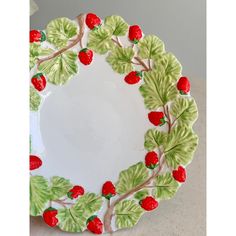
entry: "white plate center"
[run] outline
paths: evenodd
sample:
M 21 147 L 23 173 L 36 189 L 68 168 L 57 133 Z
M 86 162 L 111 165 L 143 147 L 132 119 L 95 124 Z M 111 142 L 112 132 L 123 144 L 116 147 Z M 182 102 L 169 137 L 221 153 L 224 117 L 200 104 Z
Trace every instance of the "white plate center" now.
M 96 56 L 91 66 L 80 66 L 79 74 L 74 77 L 65 85 L 57 87 L 47 87 L 53 90 L 51 94 L 47 97 L 40 111 L 40 129 L 45 150 L 43 154 L 44 167 L 39 171 L 48 177 L 57 175 L 68 178 L 75 184 L 83 185 L 89 191 L 99 192 L 103 183 L 107 180 L 117 181 L 119 172 L 140 161 L 143 161 L 145 153 L 143 145 L 144 141 L 144 135 L 149 126 L 147 119 L 147 112 L 144 107 L 143 100 L 138 89 L 140 85 L 130 86 L 123 81 L 124 75 L 116 74 L 111 68 L 105 60 L 103 56 Z

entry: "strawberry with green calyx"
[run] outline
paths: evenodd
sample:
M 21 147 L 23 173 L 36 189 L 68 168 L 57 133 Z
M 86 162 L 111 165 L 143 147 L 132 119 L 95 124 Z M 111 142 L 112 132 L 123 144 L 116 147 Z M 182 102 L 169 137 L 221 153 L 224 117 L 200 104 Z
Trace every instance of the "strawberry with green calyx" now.
M 102 189 L 102 196 L 109 200 L 110 198 L 116 195 L 116 189 L 112 182 L 110 181 L 108 181 L 104 183 Z
M 177 88 L 180 92 L 181 95 L 187 95 L 189 93 L 190 89 L 190 83 L 188 78 L 186 77 L 181 77 L 178 82 L 177 84 Z
M 31 30 L 30 33 L 30 43 L 37 42 L 42 42 L 46 40 L 46 36 L 44 32 L 43 31 L 35 30 Z
M 86 16 L 85 22 L 89 29 L 93 30 L 95 28 L 99 27 L 101 24 L 101 20 L 97 15 L 92 13 L 88 13 Z
M 83 187 L 82 186 L 75 185 L 74 187 L 73 185 L 73 188 L 69 190 L 68 194 L 67 192 L 67 196 L 71 199 L 75 199 L 79 196 L 80 196 L 84 195 L 84 191 L 85 192 Z
M 29 159 L 30 161 L 30 170 L 34 170 L 39 168 L 40 166 L 41 168 L 42 162 L 42 161 L 39 157 L 34 155 L 30 155 Z
M 173 170 L 172 173 L 173 178 L 177 181 L 181 183 L 185 182 L 187 176 L 186 175 L 186 171 L 184 167 L 180 166 L 179 166 L 177 170 Z
M 93 51 L 89 49 L 85 48 L 83 49 L 79 52 L 78 57 L 81 63 L 85 65 L 87 65 L 91 64 L 91 63 L 93 59 Z
M 31 82 L 36 90 L 41 91 L 46 87 L 46 79 L 42 73 L 38 73 L 36 74 L 32 77 Z
M 50 227 L 54 227 L 58 224 L 58 220 L 56 216 L 57 216 L 58 212 L 57 209 L 50 207 L 46 209 L 43 214 L 43 218 L 46 224 L 50 226 Z
M 95 215 L 91 216 L 87 221 L 87 229 L 91 232 L 95 234 L 102 234 L 103 232 L 103 224 L 101 220 Z
M 129 27 L 129 40 L 135 44 L 137 44 L 142 37 L 142 32 L 141 28 L 137 25 L 133 25 Z
M 151 211 L 157 208 L 159 204 L 158 203 L 152 196 L 147 196 L 146 198 L 142 199 L 139 203 L 142 208 L 147 211 Z
M 163 112 L 159 112 L 153 111 L 154 112 L 150 112 L 148 115 L 149 120 L 153 125 L 157 126 L 161 126 L 165 124 L 166 123 L 165 118 L 165 116 Z
M 148 152 L 145 157 L 145 163 L 146 167 L 150 169 L 154 169 L 158 164 L 159 160 L 157 153 L 153 151 L 149 152 Z
M 140 71 L 132 71 L 127 75 L 125 76 L 124 81 L 128 84 L 135 84 L 139 82 L 142 78 L 142 72 Z

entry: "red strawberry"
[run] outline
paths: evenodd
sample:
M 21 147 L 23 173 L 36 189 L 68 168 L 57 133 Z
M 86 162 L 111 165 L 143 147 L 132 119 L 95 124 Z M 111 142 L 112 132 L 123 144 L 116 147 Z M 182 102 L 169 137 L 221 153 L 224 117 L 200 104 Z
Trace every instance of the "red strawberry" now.
M 135 84 L 139 82 L 142 77 L 142 72 L 135 71 L 131 71 L 124 79 L 126 83 L 131 84 Z
M 50 207 L 46 209 L 43 214 L 43 218 L 46 224 L 50 226 L 51 227 L 55 227 L 57 225 L 58 221 L 57 217 L 56 216 L 58 212 L 55 208 Z
M 164 117 L 164 113 L 162 112 L 150 112 L 148 115 L 149 120 L 153 125 L 158 126 L 158 125 L 160 126 L 164 125 L 166 121 L 165 121 Z
M 140 201 L 139 203 L 141 207 L 147 211 L 151 211 L 158 207 L 158 202 L 151 196 L 147 196 L 147 197 Z
M 76 185 L 71 189 L 70 189 L 68 193 L 67 192 L 67 196 L 71 199 L 74 199 L 81 195 L 84 195 L 84 188 L 81 186 Z
M 137 44 L 142 37 L 142 32 L 141 28 L 137 25 L 132 25 L 134 26 L 130 26 L 129 29 L 129 37 L 130 41 L 131 41 L 136 44 Z
M 116 195 L 116 191 L 115 187 L 111 181 L 108 181 L 104 183 L 102 189 L 102 195 L 109 200 L 110 198 Z
M 190 90 L 190 83 L 188 78 L 186 77 L 181 77 L 178 82 L 177 84 L 177 88 L 180 92 L 182 95 L 186 95 Z
M 184 168 L 181 166 L 179 166 L 177 170 L 173 170 L 172 173 L 173 178 L 177 181 L 182 183 L 185 182 L 186 178 L 186 172 L 185 168 Z
M 91 232 L 95 234 L 102 234 L 103 232 L 103 224 L 101 220 L 95 215 L 93 216 L 91 216 L 87 221 L 87 229 Z
M 86 20 L 85 21 L 89 29 L 91 29 L 91 30 L 101 25 L 101 19 L 96 15 L 92 13 L 88 13 L 86 17 Z
M 46 40 L 46 36 L 44 32 L 43 31 L 35 30 L 31 30 L 30 33 L 30 43 L 37 42 L 42 42 Z
M 30 155 L 30 170 L 34 170 L 39 168 L 42 164 L 42 161 L 39 157 L 34 155 Z
M 81 63 L 85 65 L 87 65 L 91 64 L 91 63 L 93 59 L 93 51 L 89 49 L 85 48 L 83 49 L 79 52 L 78 57 Z
M 145 157 L 145 164 L 147 168 L 153 169 L 157 166 L 158 160 L 159 162 L 158 156 L 156 152 L 152 151 L 153 152 L 148 152 Z
M 34 86 L 36 90 L 41 91 L 46 87 L 46 79 L 42 73 L 38 73 L 36 74 L 32 77 L 31 81 Z

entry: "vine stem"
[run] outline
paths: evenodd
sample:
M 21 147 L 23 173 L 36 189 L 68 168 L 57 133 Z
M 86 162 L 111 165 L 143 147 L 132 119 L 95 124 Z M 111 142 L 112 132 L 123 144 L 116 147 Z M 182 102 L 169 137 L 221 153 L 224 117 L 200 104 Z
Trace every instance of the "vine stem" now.
M 64 207 L 66 207 L 66 205 L 73 205 L 73 203 L 65 202 L 62 200 L 53 200 L 53 202 L 57 203 L 63 206 Z
M 130 62 L 133 63 L 131 64 L 142 65 L 144 69 L 143 70 L 143 71 L 147 71 L 151 70 L 151 69 L 150 65 L 149 68 L 143 61 L 140 57 L 136 56 L 133 58 L 139 63 L 136 63 L 132 61 Z M 112 41 L 118 45 L 119 47 L 123 47 L 119 40 L 119 39 L 116 35 L 116 39 L 112 38 Z
M 40 64 L 48 60 L 50 60 L 58 56 L 69 49 L 73 47 L 77 44 L 80 43 L 81 49 L 82 47 L 82 41 L 81 43 L 84 34 L 85 24 L 84 25 L 85 18 L 85 14 L 79 14 L 81 15 L 77 16 L 77 20 L 80 27 L 79 32 L 77 36 L 74 40 L 72 40 L 70 44 L 69 44 L 65 47 L 59 50 L 52 54 L 47 57 L 39 59 L 37 63 L 37 69 L 40 65 Z
M 106 232 L 111 233 L 113 232 L 111 225 L 111 221 L 113 216 L 114 216 L 113 212 L 116 205 L 120 202 L 136 192 L 144 188 L 149 185 L 152 181 L 153 180 L 158 176 L 162 169 L 165 162 L 164 157 L 164 153 L 161 154 L 159 169 L 155 172 L 153 172 L 151 176 L 145 181 L 131 190 L 124 194 L 119 196 L 116 200 L 111 203 L 106 212 L 104 216 L 104 227 Z
M 119 47 L 123 47 L 118 38 L 117 36 L 116 39 L 112 38 L 112 41 L 118 45 Z
M 175 122 L 175 119 L 172 123 L 169 110 L 169 106 L 167 104 L 165 108 L 165 106 L 163 106 L 163 110 L 165 115 L 166 116 L 168 121 L 167 120 L 168 128 L 168 133 L 170 133 L 171 129 Z
M 136 56 L 133 58 L 140 63 L 144 68 L 145 71 L 147 71 L 151 70 L 142 60 L 140 57 Z

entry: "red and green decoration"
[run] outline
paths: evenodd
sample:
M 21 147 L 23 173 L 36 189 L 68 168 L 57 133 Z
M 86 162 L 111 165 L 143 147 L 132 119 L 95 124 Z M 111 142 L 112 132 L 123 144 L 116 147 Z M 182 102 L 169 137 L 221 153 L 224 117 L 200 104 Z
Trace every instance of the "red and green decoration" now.
M 48 83 L 58 86 L 68 83 L 79 70 L 79 66 L 85 66 L 88 71 L 94 59 L 94 54 L 103 55 L 114 72 L 121 74 L 121 83 L 131 89 L 137 88 L 142 96 L 147 113 L 145 119 L 149 128 L 144 135 L 144 148 L 143 159 L 137 163 L 120 172 L 117 182 L 104 181 L 99 194 L 84 191 L 84 186 L 73 184 L 69 180 L 59 176 L 54 176 L 49 179 L 35 174 L 43 166 L 42 157 L 30 152 L 30 215 L 35 216 L 42 216 L 46 224 L 52 227 L 58 227 L 64 231 L 78 233 L 87 230 L 94 234 L 111 233 L 116 230 L 134 227 L 144 213 L 157 209 L 161 201 L 173 198 L 181 185 L 187 180 L 186 166 L 191 162 L 198 143 L 198 138 L 192 127 L 198 116 L 197 106 L 194 100 L 190 95 L 190 79 L 182 75 L 182 68 L 177 58 L 171 53 L 166 51 L 163 43 L 156 35 L 144 35 L 140 26 L 136 25 L 129 26 L 122 17 L 114 15 L 106 17 L 103 21 L 94 13 L 80 14 L 74 21 L 64 17 L 53 20 L 48 24 L 45 31 L 35 30 L 30 31 L 30 68 L 32 72 L 30 87 L 30 112 L 38 112 L 45 97 L 44 92 Z
M 102 234 L 103 232 L 103 224 L 101 220 L 95 215 L 93 216 L 91 216 L 87 221 L 87 229 L 94 234 Z
M 85 192 L 83 187 L 78 185 L 74 185 L 76 186 L 72 186 L 74 187 L 68 191 L 70 192 L 67 193 L 68 198 L 73 199 L 75 199 L 79 197 L 80 196 L 84 195 Z
M 54 208 L 50 207 L 48 208 L 44 211 L 43 216 L 44 221 L 47 225 L 51 227 L 55 227 L 58 223 L 57 214 L 58 214 L 58 210 Z
M 46 36 L 44 32 L 43 31 L 35 30 L 31 30 L 30 33 L 30 43 L 38 42 L 42 42 L 46 40 Z
M 81 63 L 85 65 L 90 65 L 93 59 L 93 51 L 89 49 L 85 48 L 83 49 L 79 52 L 78 57 Z
M 102 196 L 109 200 L 116 195 L 116 191 L 115 187 L 111 181 L 108 181 L 104 183 L 102 189 Z
M 34 87 L 36 90 L 40 91 L 44 90 L 45 86 L 46 88 L 46 82 L 47 84 L 45 76 L 44 77 L 43 73 L 38 73 L 32 77 L 31 82 Z

